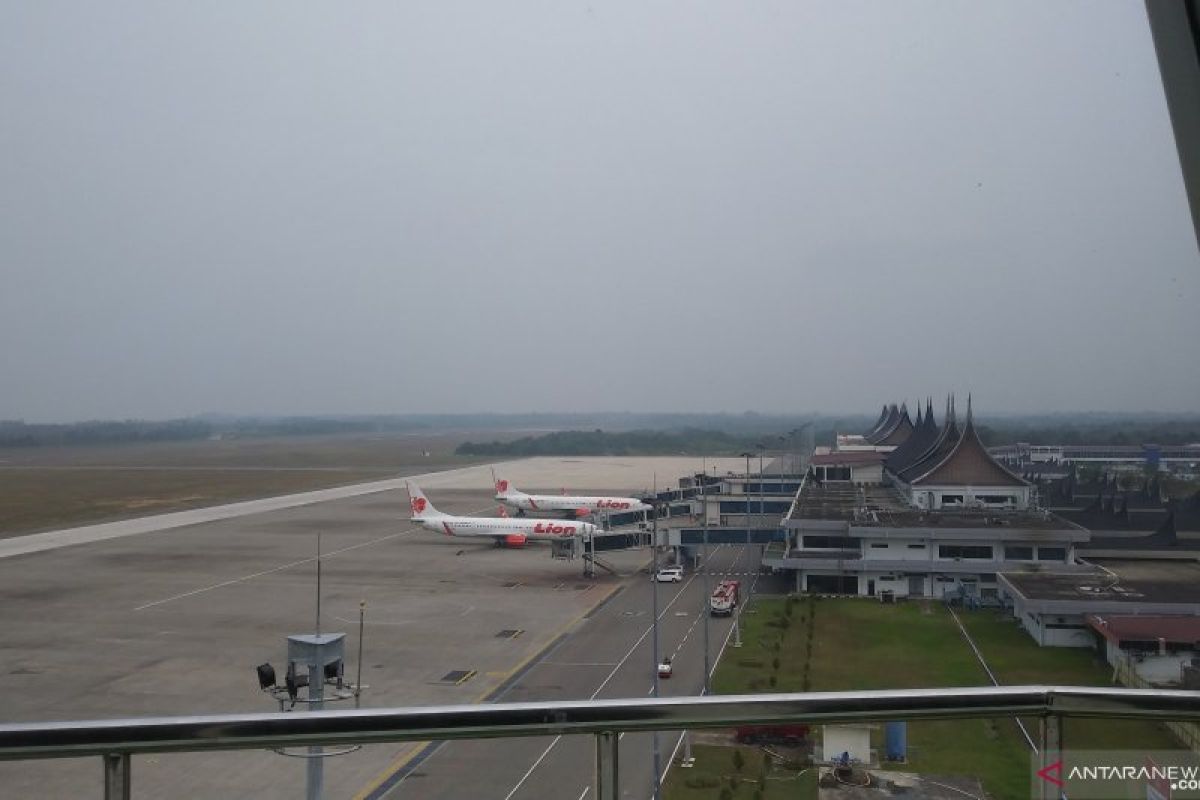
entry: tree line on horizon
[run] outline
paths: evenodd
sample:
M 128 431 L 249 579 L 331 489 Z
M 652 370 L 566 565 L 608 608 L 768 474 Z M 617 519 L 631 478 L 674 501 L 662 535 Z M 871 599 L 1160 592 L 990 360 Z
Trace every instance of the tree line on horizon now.
M 160 421 L 135 420 L 32 424 L 18 420 L 0 421 L 0 447 L 62 446 L 203 440 L 208 438 L 375 434 L 540 428 L 549 432 L 508 441 L 468 441 L 459 447 L 460 454 L 491 456 L 541 455 L 736 454 L 746 451 L 792 452 L 802 444 L 797 430 L 809 424 L 814 444 L 832 446 L 837 433 L 865 432 L 876 419 L 863 415 L 801 417 L 746 414 L 615 414 L 342 415 L 261 417 L 209 416 Z M 988 447 L 1011 443 L 1124 445 L 1152 444 L 1171 445 L 1200 443 L 1200 415 L 1044 414 L 985 418 L 976 425 L 983 441 Z M 596 421 L 622 422 L 614 429 Z

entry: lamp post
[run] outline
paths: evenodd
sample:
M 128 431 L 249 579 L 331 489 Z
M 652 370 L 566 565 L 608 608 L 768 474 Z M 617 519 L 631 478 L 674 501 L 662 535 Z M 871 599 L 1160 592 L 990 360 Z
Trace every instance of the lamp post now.
M 653 676 L 652 693 L 654 698 L 659 698 L 659 650 L 657 573 L 658 555 L 658 543 L 657 526 L 659 507 L 656 478 L 655 474 L 654 483 L 654 497 L 652 503 L 653 516 L 652 523 L 652 567 L 651 571 L 652 587 L 652 644 Z M 654 800 L 659 799 L 660 777 L 661 771 L 658 732 L 654 730 L 652 747 L 654 779 L 652 796 Z
M 765 490 L 764 479 L 763 456 L 766 445 L 763 443 L 759 443 L 755 446 L 758 450 L 759 466 L 759 512 L 755 519 L 755 530 L 759 529 L 765 512 Z M 765 552 L 765 545 L 764 543 L 760 552 Z
M 707 469 L 706 456 L 702 460 L 703 475 L 702 480 L 703 535 L 703 544 L 701 568 L 703 593 L 701 612 L 704 616 L 703 635 L 703 661 L 704 665 L 703 686 L 703 694 L 707 696 L 710 692 L 709 681 L 710 664 L 709 641 L 709 619 L 710 615 L 708 607 L 710 595 L 709 577 L 708 573 L 709 553 L 707 500 Z

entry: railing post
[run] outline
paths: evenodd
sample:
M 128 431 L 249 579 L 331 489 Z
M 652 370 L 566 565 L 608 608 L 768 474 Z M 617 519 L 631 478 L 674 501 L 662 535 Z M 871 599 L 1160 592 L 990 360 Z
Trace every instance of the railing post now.
M 1060 762 L 1062 757 L 1062 735 L 1063 717 L 1058 714 L 1047 714 L 1042 717 L 1041 726 L 1041 739 L 1039 753 L 1039 769 L 1059 779 L 1064 775 L 1062 769 L 1052 770 L 1047 769 Z M 1044 779 L 1039 782 L 1042 800 L 1059 800 L 1063 796 L 1062 788 L 1051 780 Z
M 131 800 L 131 777 L 130 772 L 131 758 L 129 753 L 111 753 L 103 755 L 104 775 L 104 800 Z
M 596 800 L 620 800 L 618 759 L 619 747 L 619 736 L 617 732 L 602 732 L 595 735 L 597 748 L 596 765 Z

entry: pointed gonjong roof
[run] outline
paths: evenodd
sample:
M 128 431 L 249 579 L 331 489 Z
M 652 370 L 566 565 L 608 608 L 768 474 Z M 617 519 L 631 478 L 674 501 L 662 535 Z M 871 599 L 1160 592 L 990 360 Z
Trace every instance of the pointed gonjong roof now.
M 978 436 L 973 420 L 971 401 L 969 396 L 966 423 L 959 440 L 944 457 L 927 471 L 911 481 L 911 485 L 946 485 L 982 487 L 1021 487 L 1030 486 L 1027 482 L 1006 468 L 990 455 Z
M 875 422 L 862 436 L 865 438 L 873 434 L 879 430 L 887 420 L 889 409 L 887 404 L 885 403 L 882 408 L 881 414 Z
M 871 444 L 875 444 L 893 428 L 898 423 L 900 415 L 898 407 L 894 404 L 889 406 L 886 418 L 876 428 L 864 435 L 864 439 Z
M 882 446 L 897 446 L 908 440 L 912 435 L 914 427 L 909 416 L 906 404 L 902 404 L 899 417 L 895 424 L 875 444 Z
M 931 443 L 915 458 L 896 475 L 902 481 L 908 483 L 938 463 L 944 456 L 948 454 L 960 438 L 956 418 L 953 396 L 947 396 L 946 409 L 943 426 Z
M 919 408 L 918 415 L 918 421 L 912 436 L 887 455 L 886 462 L 887 469 L 893 473 L 898 473 L 922 457 L 938 438 L 939 428 L 935 422 L 932 410 L 932 400 L 928 399 L 926 405 L 925 413 L 923 419 Z

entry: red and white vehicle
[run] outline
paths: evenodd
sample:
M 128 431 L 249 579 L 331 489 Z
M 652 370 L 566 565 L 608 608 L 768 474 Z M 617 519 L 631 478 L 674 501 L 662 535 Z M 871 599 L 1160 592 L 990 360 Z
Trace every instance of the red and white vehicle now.
M 498 478 L 495 482 L 495 500 L 516 510 L 520 515 L 528 511 L 537 512 L 566 512 L 578 518 L 612 512 L 649 511 L 653 507 L 633 497 L 605 496 L 541 495 L 527 494 L 516 489 L 508 480 Z
M 723 580 L 715 587 L 710 598 L 710 611 L 712 616 L 731 615 L 736 608 L 739 600 L 739 582 L 735 580 Z
M 599 527 L 593 524 L 574 520 L 534 519 L 519 519 L 508 517 L 501 509 L 502 516 L 493 518 L 481 517 L 454 516 L 437 511 L 419 487 L 408 483 L 412 521 L 429 530 L 449 536 L 492 538 L 497 546 L 521 547 L 529 540 L 557 540 L 580 536 L 590 536 L 602 533 Z

